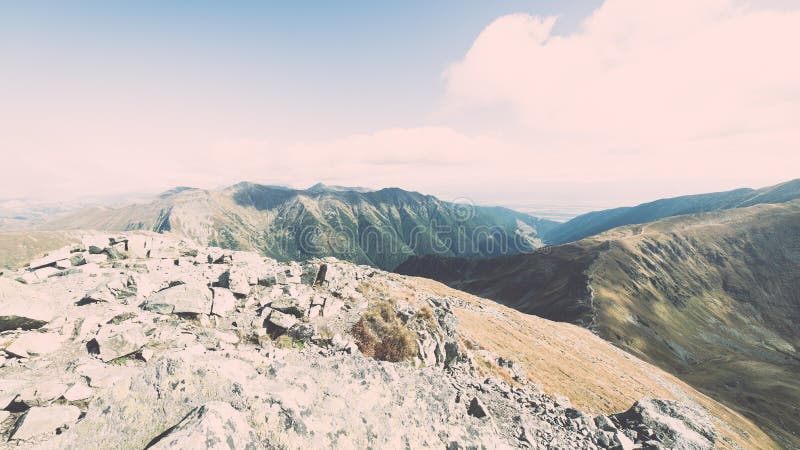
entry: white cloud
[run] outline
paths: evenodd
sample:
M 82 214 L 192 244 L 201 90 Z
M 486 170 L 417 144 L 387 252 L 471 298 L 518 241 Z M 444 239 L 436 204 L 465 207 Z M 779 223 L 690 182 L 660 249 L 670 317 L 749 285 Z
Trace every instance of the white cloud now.
M 449 67 L 444 74 L 448 107 L 461 110 L 505 103 L 513 108 L 533 147 L 565 154 L 554 162 L 571 162 L 587 173 L 587 164 L 608 175 L 593 177 L 623 180 L 638 178 L 636 172 L 658 176 L 667 169 L 676 180 L 689 178 L 765 180 L 800 176 L 800 60 L 797 56 L 797 45 L 800 40 L 800 10 L 776 11 L 760 10 L 749 4 L 724 0 L 607 0 L 575 33 L 564 36 L 553 35 L 554 18 L 518 14 L 501 17 L 484 29 L 463 59 Z
M 520 15 L 503 16 L 484 28 L 462 60 L 449 67 L 444 74 L 446 107 L 438 122 L 452 125 L 392 128 L 333 139 L 287 143 L 293 139 L 240 139 L 245 133 L 231 121 L 202 126 L 174 127 L 175 118 L 137 113 L 135 120 L 108 114 L 106 120 L 88 121 L 85 115 L 60 115 L 49 122 L 36 120 L 36 111 L 2 110 L 0 198 L 27 195 L 58 197 L 85 194 L 154 191 L 180 185 L 215 187 L 245 180 L 305 187 L 317 182 L 374 187 L 397 186 L 449 198 L 466 197 L 501 203 L 565 198 L 620 199 L 626 204 L 662 196 L 746 186 L 761 186 L 800 176 L 800 63 L 796 54 L 800 36 L 800 13 L 796 10 L 769 11 L 726 0 L 607 0 L 576 32 L 563 36 L 552 34 L 557 18 Z M 512 136 L 502 122 L 508 109 L 516 123 Z M 469 117 L 491 120 L 469 123 Z

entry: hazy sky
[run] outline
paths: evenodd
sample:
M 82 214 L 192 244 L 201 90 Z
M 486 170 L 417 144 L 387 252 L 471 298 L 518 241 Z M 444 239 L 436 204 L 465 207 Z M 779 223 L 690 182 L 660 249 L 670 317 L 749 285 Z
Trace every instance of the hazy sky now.
M 747 186 L 760 187 L 800 176 L 800 1 L 659 0 L 554 1 L 395 2 L 0 2 L 0 198 L 23 196 L 53 198 L 163 190 L 178 185 L 213 187 L 245 180 L 305 187 L 316 182 L 374 187 L 397 186 L 453 199 L 464 198 L 503 204 L 585 201 L 624 205 L 658 197 Z

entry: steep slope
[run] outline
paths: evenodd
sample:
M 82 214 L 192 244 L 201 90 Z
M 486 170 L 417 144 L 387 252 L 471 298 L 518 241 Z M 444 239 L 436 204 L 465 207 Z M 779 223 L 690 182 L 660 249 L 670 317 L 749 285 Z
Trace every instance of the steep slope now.
M 673 216 L 730 209 L 766 203 L 781 203 L 800 198 L 800 178 L 780 184 L 756 190 L 745 188 L 724 192 L 693 195 L 658 200 L 633 207 L 625 207 L 587 213 L 574 218 L 544 234 L 543 239 L 550 244 L 559 244 L 576 241 L 624 225 L 645 223 Z
M 457 448 L 461 447 L 514 448 L 632 448 L 634 441 L 645 448 L 776 448 L 776 444 L 748 420 L 668 374 L 615 347 L 579 327 L 530 316 L 424 279 L 404 277 L 328 258 L 284 265 L 251 253 L 199 247 L 158 234 L 137 232 L 110 236 L 85 236 L 84 243 L 51 252 L 53 265 L 0 276 L 0 310 L 14 312 L 0 317 L 0 326 L 10 325 L 0 338 L 0 448 L 184 448 L 199 441 L 215 448 Z M 61 270 L 65 258 L 81 260 L 85 263 Z
M 480 260 L 470 260 L 423 257 L 411 259 L 396 269 L 401 273 L 430 277 L 532 314 L 583 325 L 614 344 L 681 377 L 695 387 L 747 415 L 788 447 L 800 446 L 800 389 L 798 349 L 800 345 L 800 226 L 800 201 L 776 205 L 763 205 L 718 212 L 671 218 L 644 225 L 623 227 L 578 242 L 540 250 L 533 254 Z
M 477 257 L 529 251 L 542 244 L 539 234 L 547 231 L 558 224 L 503 208 L 466 206 L 440 201 L 434 197 L 394 188 L 375 191 L 318 185 L 304 191 L 246 183 L 240 183 L 227 189 L 213 191 L 185 188 L 170 191 L 154 202 L 114 209 L 96 208 L 73 213 L 48 222 L 39 228 L 50 230 L 89 229 L 117 231 L 138 230 L 167 231 L 190 238 L 202 244 L 215 245 L 230 249 L 255 250 L 280 260 L 303 260 L 311 257 L 330 256 L 391 270 L 411 255 L 424 254 Z

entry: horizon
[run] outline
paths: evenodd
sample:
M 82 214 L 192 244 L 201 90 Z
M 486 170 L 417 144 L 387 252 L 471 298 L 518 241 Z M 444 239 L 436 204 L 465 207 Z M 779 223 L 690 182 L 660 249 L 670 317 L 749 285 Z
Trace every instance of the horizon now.
M 298 187 L 249 181 L 241 181 L 232 184 L 207 188 L 194 186 L 176 186 L 163 191 L 153 192 L 124 193 L 105 196 L 99 195 L 89 195 L 62 201 L 26 198 L 0 198 L 0 218 L 13 218 L 14 213 L 21 211 L 37 211 L 37 208 L 50 208 L 56 206 L 64 206 L 64 209 L 53 214 L 57 215 L 91 207 L 103 207 L 118 208 L 133 204 L 142 204 L 157 201 L 160 196 L 175 190 L 196 189 L 210 191 L 227 189 L 242 184 L 249 184 L 293 190 L 300 192 L 307 191 L 319 186 L 339 188 L 356 191 L 366 190 L 371 192 L 389 189 L 398 189 L 425 195 L 431 195 L 440 200 L 457 204 L 465 204 L 488 207 L 503 207 L 538 218 L 563 223 L 586 213 L 636 206 L 660 200 L 696 195 L 720 193 L 738 189 L 747 189 L 758 190 L 799 180 L 799 177 L 766 186 L 741 186 L 733 189 L 693 193 L 648 199 L 635 203 L 624 204 L 586 200 L 558 201 L 535 201 L 511 203 L 478 202 L 466 197 L 443 198 L 434 194 L 416 191 L 397 186 L 370 187 L 366 186 L 330 185 L 321 182 L 305 187 Z
M 211 189 L 248 179 L 258 183 L 303 187 L 318 183 L 372 187 L 396 186 L 446 199 L 468 198 L 476 203 L 505 206 L 533 204 L 630 206 L 660 198 L 768 186 L 795 178 L 800 164 L 800 66 L 791 49 L 800 36 L 800 5 L 785 1 L 701 0 L 642 5 L 634 0 L 508 1 L 495 3 L 374 5 L 313 3 L 304 7 L 241 2 L 230 5 L 146 2 L 108 5 L 87 2 L 4 5 L 0 17 L 0 56 L 5 62 L 0 75 L 0 143 L 4 156 L 0 197 L 60 201 L 103 196 L 151 195 L 182 185 Z

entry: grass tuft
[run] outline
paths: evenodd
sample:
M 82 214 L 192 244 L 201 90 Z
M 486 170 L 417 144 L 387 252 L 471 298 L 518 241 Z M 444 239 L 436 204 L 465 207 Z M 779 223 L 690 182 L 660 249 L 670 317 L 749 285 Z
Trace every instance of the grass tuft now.
M 395 311 L 394 304 L 388 301 L 376 301 L 370 305 L 369 309 L 364 313 L 352 329 L 352 333 L 361 352 L 366 356 L 385 361 L 396 362 L 411 360 L 417 353 L 415 337 L 412 331 L 407 328 Z

